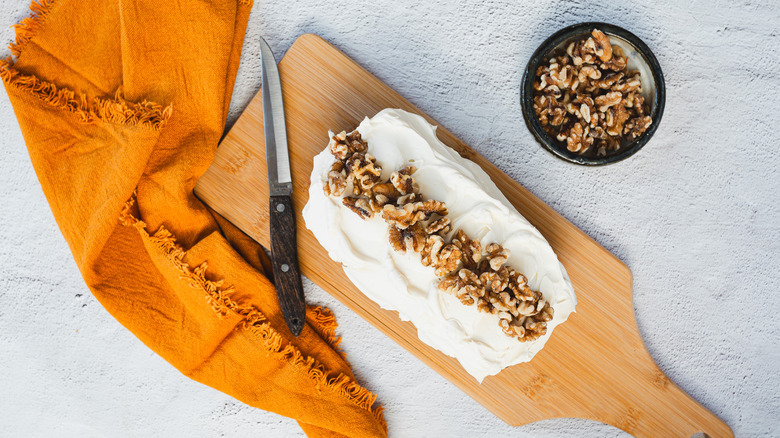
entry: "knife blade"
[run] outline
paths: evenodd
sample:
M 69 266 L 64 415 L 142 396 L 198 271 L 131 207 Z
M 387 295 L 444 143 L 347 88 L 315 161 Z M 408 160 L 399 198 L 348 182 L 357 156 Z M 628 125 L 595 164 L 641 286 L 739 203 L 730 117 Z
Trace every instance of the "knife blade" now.
M 292 183 L 285 123 L 281 83 L 277 65 L 273 53 L 265 40 L 260 36 L 261 56 L 263 115 L 270 200 L 269 204 L 270 210 L 269 219 L 273 274 L 281 310 L 287 325 L 294 336 L 298 336 L 302 331 L 305 321 L 305 302 L 297 254 L 297 242 L 295 212 L 292 203 Z

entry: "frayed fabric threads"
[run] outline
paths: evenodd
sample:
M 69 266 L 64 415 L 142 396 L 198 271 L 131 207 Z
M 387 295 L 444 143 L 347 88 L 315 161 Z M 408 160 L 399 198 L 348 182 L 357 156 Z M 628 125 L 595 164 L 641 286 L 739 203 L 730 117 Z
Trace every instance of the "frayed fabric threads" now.
M 260 310 L 251 305 L 237 303 L 231 297 L 233 290 L 232 286 L 224 287 L 224 281 L 213 281 L 206 278 L 207 262 L 191 269 L 183 260 L 187 252 L 177 244 L 175 236 L 162 226 L 150 236 L 144 222 L 134 216 L 135 194 L 126 203 L 118 219 L 123 225 L 137 229 L 141 236 L 151 241 L 162 252 L 194 290 L 205 292 L 205 298 L 217 314 L 223 316 L 232 313 L 240 316 L 243 320 L 242 328 L 251 332 L 259 338 L 268 356 L 293 364 L 296 371 L 307 376 L 319 391 L 326 389 L 336 392 L 361 408 L 369 411 L 386 428 L 382 406 L 375 406 L 378 397 L 373 393 L 342 373 L 332 376 L 323 365 L 313 358 L 304 356 L 295 346 L 285 343 L 283 336 L 274 329 Z M 330 310 L 322 307 L 309 307 L 306 318 L 334 349 L 338 346 L 340 339 L 335 333 L 337 326 L 335 317 Z M 342 356 L 345 354 L 337 349 Z
M 50 106 L 76 114 L 81 123 L 94 123 L 100 121 L 116 124 L 135 126 L 152 130 L 160 130 L 165 124 L 172 114 L 172 105 L 164 106 L 153 102 L 145 101 L 135 103 L 124 100 L 121 90 L 117 90 L 113 100 L 96 97 L 89 98 L 84 95 L 77 95 L 74 91 L 64 88 L 59 88 L 53 83 L 42 81 L 35 76 L 25 75 L 14 69 L 12 60 L 8 58 L 0 61 L 0 79 L 8 85 L 19 89 L 43 101 Z
M 42 0 L 38 1 L 32 1 L 30 7 L 31 15 L 21 20 L 18 24 L 11 26 L 15 29 L 16 37 L 14 43 L 9 44 L 9 49 L 14 57 L 19 57 L 24 48 L 43 25 L 47 16 L 53 8 L 55 4 L 55 0 Z

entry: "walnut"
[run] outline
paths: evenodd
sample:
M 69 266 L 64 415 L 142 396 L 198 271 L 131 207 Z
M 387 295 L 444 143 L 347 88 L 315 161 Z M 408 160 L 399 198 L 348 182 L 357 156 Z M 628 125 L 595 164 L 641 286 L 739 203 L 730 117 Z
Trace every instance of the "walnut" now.
M 619 81 L 623 78 L 624 74 L 621 72 L 616 73 L 612 73 L 606 74 L 599 80 L 595 82 L 599 89 L 604 89 L 609 90 Z
M 558 59 L 554 58 L 550 60 L 549 66 L 541 67 L 538 71 L 539 80 L 535 84 L 535 88 L 539 91 L 549 88 L 548 92 L 555 93 L 560 93 L 560 89 L 571 89 L 577 80 L 577 74 L 574 67 L 571 65 L 560 63 Z
M 611 152 L 619 150 L 620 146 L 620 141 L 615 137 L 607 135 L 607 137 L 603 140 L 599 141 L 597 153 L 598 156 L 605 156 L 609 150 Z
M 603 95 L 599 96 L 595 98 L 595 104 L 599 106 L 599 111 L 604 112 L 609 108 L 620 103 L 622 99 L 622 93 L 618 91 L 611 91 Z
M 439 261 L 439 254 L 445 243 L 443 237 L 439 235 L 432 234 L 427 236 L 426 240 L 421 252 L 421 263 L 425 266 L 437 265 Z
M 554 308 L 550 306 L 548 302 L 545 301 L 544 307 L 537 314 L 533 316 L 533 319 L 538 322 L 547 322 L 553 319 L 554 315 Z
M 485 301 L 482 297 L 485 295 L 485 290 L 476 274 L 466 269 L 461 269 L 455 273 L 450 274 L 440 281 L 438 288 L 446 292 L 453 294 L 465 305 L 471 305 L 478 304 L 479 308 L 484 308 L 484 304 L 479 304 Z
M 496 293 L 500 292 L 504 290 L 508 287 L 509 281 L 508 276 L 501 277 L 498 273 L 489 271 L 485 271 L 480 275 L 480 279 L 485 286 L 489 288 Z
M 390 181 L 395 188 L 403 195 L 419 192 L 419 187 L 411 176 L 416 170 L 413 166 L 408 166 L 391 174 Z
M 547 302 L 545 304 L 541 311 L 535 315 L 525 319 L 522 324 L 525 331 L 524 335 L 522 337 L 518 337 L 519 340 L 525 342 L 534 340 L 546 334 L 547 330 L 547 322 L 553 318 L 554 310 Z
M 488 253 L 487 258 L 489 260 L 489 264 L 490 268 L 494 271 L 498 271 L 501 267 L 507 260 L 511 252 L 500 245 L 495 243 L 491 243 L 485 248 Z
M 390 200 L 395 200 L 401 195 L 391 183 L 386 182 L 384 183 L 379 183 L 374 185 L 371 190 L 374 195 L 380 195 L 384 196 Z
M 539 300 L 536 304 L 532 301 L 519 301 L 519 304 L 517 306 L 517 311 L 520 315 L 527 316 L 531 316 L 536 314 L 541 311 L 541 310 L 546 303 L 544 300 Z
M 478 301 L 477 306 L 478 310 L 482 312 L 489 313 L 493 313 L 493 308 L 488 301 L 487 301 L 483 299 Z
M 337 159 L 342 161 L 348 159 L 353 154 L 357 152 L 361 153 L 366 152 L 367 148 L 366 142 L 362 140 L 361 134 L 356 130 L 348 134 L 344 131 L 337 134 L 332 137 L 329 146 L 331 152 Z
M 458 272 L 459 277 L 461 278 L 464 284 L 469 284 L 477 286 L 481 286 L 482 284 L 479 278 L 479 276 L 472 271 L 466 268 L 461 268 Z
M 326 184 L 322 187 L 326 195 L 338 196 L 342 196 L 346 188 L 346 173 L 344 169 L 344 163 L 341 161 L 335 161 L 332 165 L 328 173 L 328 178 Z
M 603 62 L 609 61 L 612 57 L 613 53 L 612 46 L 608 37 L 604 33 L 597 29 L 592 30 L 592 38 L 595 44 L 595 53 L 599 58 Z
M 565 120 L 565 112 L 564 105 L 559 101 L 562 94 L 559 88 L 555 85 L 549 85 L 539 95 L 534 98 L 534 104 L 535 112 L 540 116 L 540 122 L 544 125 L 551 124 L 555 126 L 561 125 Z
M 433 214 L 437 214 L 443 216 L 447 215 L 448 213 L 445 203 L 435 200 L 426 200 L 428 201 L 417 202 L 414 204 L 419 211 L 425 212 L 427 218 Z
M 648 115 L 643 117 L 639 117 L 628 120 L 624 127 L 624 132 L 629 138 L 633 139 L 637 137 L 646 131 L 652 123 L 652 119 Z
M 405 206 L 407 204 L 416 202 L 420 200 L 421 196 L 417 193 L 408 193 L 410 194 L 403 195 L 398 198 L 395 204 L 401 207 Z
M 469 296 L 469 294 L 460 294 L 456 297 L 458 297 L 462 304 L 467 305 L 467 306 L 474 305 L 476 301 L 475 300 L 472 296 Z
M 587 65 L 581 67 L 578 74 L 578 78 L 581 83 L 585 83 L 589 80 L 597 80 L 602 78 L 602 72 L 595 66 L 591 65 Z
M 506 335 L 511 337 L 515 337 L 516 335 L 515 331 L 513 326 L 510 325 L 510 321 L 507 319 L 500 319 L 500 326 Z
M 470 296 L 476 300 L 482 301 L 482 298 L 485 292 L 485 288 L 479 285 L 467 284 L 462 288 L 462 292 Z
M 455 275 L 449 275 L 445 277 L 438 283 L 437 288 L 442 291 L 450 293 L 454 293 L 454 291 L 460 289 L 463 285 L 461 280 L 459 276 Z
M 537 68 L 536 75 L 537 80 L 534 81 L 533 86 L 534 90 L 541 91 L 545 89 L 549 83 L 548 84 L 549 70 L 549 66 L 541 65 Z
M 462 230 L 458 230 L 455 234 L 452 243 L 454 245 L 461 251 L 461 258 L 464 266 L 472 269 L 477 267 L 482 258 L 482 250 L 481 243 L 477 240 L 470 240 Z
M 512 294 L 519 302 L 523 302 L 532 301 L 538 298 L 538 294 L 533 292 L 527 285 L 519 282 L 511 282 L 510 280 L 508 287 Z
M 574 115 L 579 119 L 581 119 L 592 127 L 596 126 L 598 121 L 594 100 L 590 96 L 577 94 L 574 100 L 573 100 L 566 105 L 566 108 L 569 113 Z
M 567 55 L 570 57 L 574 66 L 580 66 L 584 64 L 594 64 L 597 58 L 595 54 L 595 42 L 590 38 L 587 40 L 570 43 L 566 50 Z M 591 44 L 587 42 L 591 40 Z
M 633 76 L 620 81 L 614 84 L 612 89 L 625 95 L 631 92 L 637 91 L 641 91 L 641 82 L 639 74 Z
M 534 105 L 535 111 L 539 116 L 540 123 L 544 126 L 550 125 L 555 126 L 559 126 L 566 122 L 566 113 L 563 104 L 553 97 L 545 96 L 536 96 Z
M 627 69 L 627 58 L 620 56 L 614 56 L 609 60 L 598 65 L 602 70 L 621 71 Z
M 607 134 L 614 136 L 619 136 L 622 132 L 624 124 L 630 116 L 630 114 L 626 108 L 622 104 L 608 108 L 605 120 Z
M 431 222 L 426 226 L 425 231 L 428 234 L 435 234 L 437 233 L 443 235 L 450 231 L 450 219 L 447 217 L 442 217 Z
M 419 221 L 424 219 L 425 213 L 416 209 L 415 207 L 416 203 L 409 203 L 400 208 L 391 204 L 385 205 L 382 210 L 382 217 L 387 221 L 403 229 L 404 229 L 414 224 Z
M 625 96 L 624 103 L 627 108 L 634 109 L 638 116 L 644 116 L 644 106 L 645 100 L 643 96 L 637 92 L 630 92 Z
M 596 126 L 591 130 L 590 135 L 595 139 L 606 139 L 609 137 L 605 130 L 602 126 Z
M 382 210 L 382 215 L 385 220 L 396 225 L 400 228 L 406 228 L 420 221 L 428 218 L 435 213 L 443 216 L 447 214 L 447 210 L 445 204 L 439 201 L 432 200 L 408 203 L 400 207 L 389 204 L 385 205 Z
M 504 291 L 502 292 L 496 293 L 502 305 L 507 307 L 510 309 L 510 313 L 514 313 L 517 306 L 517 300 L 508 292 Z
M 343 131 L 333 136 L 328 146 L 332 154 L 339 160 L 345 160 L 348 156 L 348 154 L 351 155 L 349 151 L 349 146 L 346 141 L 346 137 L 347 133 Z
M 567 140 L 567 150 L 574 152 L 586 152 L 593 142 L 593 138 L 588 135 L 589 131 L 589 127 L 583 128 L 583 124 L 578 122 L 574 124 L 568 132 L 566 142 Z
M 461 258 L 461 250 L 452 244 L 446 244 L 440 251 L 438 255 L 438 262 L 437 260 L 435 275 L 442 277 L 457 269 Z
M 376 213 L 382 212 L 383 206 L 394 202 L 399 195 L 396 189 L 389 183 L 377 183 L 369 191 L 369 203 L 373 212 Z
M 357 214 L 363 219 L 368 219 L 373 216 L 373 212 L 370 205 L 368 200 L 365 198 L 361 198 L 351 196 L 343 198 L 342 203 L 344 205 Z
M 574 67 L 570 65 L 567 65 L 562 67 L 555 77 L 551 75 L 551 79 L 553 79 L 556 86 L 561 89 L 570 89 L 578 78 L 575 72 Z
M 353 195 L 365 194 L 378 182 L 381 175 L 382 169 L 376 162 L 375 158 L 370 154 L 366 154 L 359 152 L 355 152 L 345 163 L 350 179 L 353 184 Z
M 511 314 L 511 312 L 514 308 L 514 302 L 515 302 L 507 292 L 502 292 L 500 293 L 491 293 L 487 295 L 488 300 L 494 308 L 501 312 L 507 312 Z
M 526 342 L 535 340 L 546 334 L 546 324 L 538 324 L 532 321 L 528 320 L 523 323 L 522 332 L 518 327 L 518 339 L 522 342 Z M 522 336 L 519 334 L 522 333 Z
M 417 223 L 405 229 L 401 229 L 391 224 L 388 229 L 389 233 L 389 240 L 394 250 L 403 253 L 410 251 L 418 252 L 422 251 L 426 240 L 426 236 L 421 224 Z

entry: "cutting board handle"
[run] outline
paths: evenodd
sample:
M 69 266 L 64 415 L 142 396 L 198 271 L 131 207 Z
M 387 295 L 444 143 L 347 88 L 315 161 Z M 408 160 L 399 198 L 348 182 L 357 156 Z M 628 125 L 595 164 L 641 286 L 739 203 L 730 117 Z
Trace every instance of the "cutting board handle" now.
M 662 437 L 687 438 L 702 433 L 711 438 L 733 438 L 733 433 L 727 424 L 674 383 L 657 365 L 645 346 L 637 326 L 632 301 L 632 277 L 630 273 L 616 289 L 620 291 L 612 303 L 621 303 L 611 309 L 622 323 L 614 328 L 613 334 L 621 337 L 621 342 L 602 345 L 588 337 L 588 346 L 582 347 L 592 355 L 586 359 L 587 367 L 597 368 L 590 376 L 591 381 L 586 386 L 596 390 L 592 408 L 588 408 L 578 416 L 595 419 L 619 428 L 637 437 Z M 606 319 L 605 308 L 594 305 L 594 301 L 586 300 L 578 309 L 579 317 L 592 312 L 602 314 L 598 316 L 591 314 L 588 319 L 595 317 L 602 321 Z
M 690 437 L 703 432 L 708 438 L 733 438 L 734 434 L 727 424 L 689 395 L 673 382 L 654 364 L 655 372 L 649 376 L 644 375 L 631 385 L 626 385 L 633 393 L 626 393 L 627 398 L 637 399 L 636 408 L 628 408 L 613 417 L 601 420 L 638 437 Z

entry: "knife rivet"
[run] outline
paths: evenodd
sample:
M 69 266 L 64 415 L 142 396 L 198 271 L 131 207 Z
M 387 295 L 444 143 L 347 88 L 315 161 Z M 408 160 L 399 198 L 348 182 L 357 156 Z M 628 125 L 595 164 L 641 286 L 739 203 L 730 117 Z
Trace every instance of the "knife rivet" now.
M 285 205 L 283 203 L 279 203 L 278 205 L 277 203 L 276 210 L 279 212 L 283 212 L 285 209 Z
M 280 268 L 282 272 L 288 272 L 289 270 L 289 265 L 285 264 L 282 264 Z

